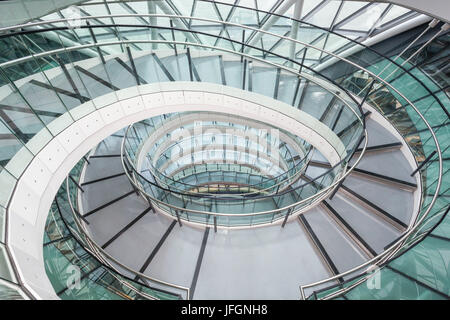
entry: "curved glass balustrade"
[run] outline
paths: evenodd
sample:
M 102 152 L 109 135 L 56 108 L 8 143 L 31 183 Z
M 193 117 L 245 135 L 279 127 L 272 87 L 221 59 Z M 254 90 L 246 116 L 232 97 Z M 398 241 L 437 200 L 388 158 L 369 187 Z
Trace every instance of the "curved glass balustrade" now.
M 1 142 L 0 147 L 2 156 L 1 173 L 5 186 L 0 203 L 2 211 L 6 208 L 15 184 L 27 164 L 51 138 L 76 120 L 99 107 L 94 104 L 80 110 L 73 110 L 81 103 L 123 87 L 101 61 L 113 53 L 126 52 L 119 58 L 130 70 L 140 55 L 136 52 L 152 48 L 156 44 L 180 52 L 180 59 L 200 70 L 199 54 L 193 52 L 190 56 L 184 47 L 212 49 L 211 45 L 192 43 L 184 40 L 188 31 L 181 28 L 152 28 L 171 39 L 172 29 L 177 42 L 161 40 L 141 40 L 153 38 L 148 26 L 133 26 L 135 33 L 129 31 L 130 26 L 123 23 L 128 17 L 114 17 L 116 25 L 115 34 L 111 28 L 100 25 L 83 26 L 80 30 L 91 31 L 98 45 L 69 46 L 58 36 L 54 37 L 54 30 L 33 30 L 31 25 L 24 31 L 0 35 L 7 44 L 16 41 L 15 47 L 17 61 L 9 61 L 0 65 L 0 83 L 7 95 L 1 102 L 8 109 L 3 109 L 7 116 L 1 119 L 2 130 L 10 137 L 8 144 Z M 289 103 L 298 107 L 300 98 L 296 91 L 296 84 L 326 82 L 330 89 L 329 80 L 335 81 L 372 105 L 393 124 L 405 139 L 416 158 L 418 165 L 424 163 L 416 174 L 420 174 L 422 178 L 422 203 L 420 212 L 415 221 L 424 227 L 417 232 L 412 229 L 384 254 L 369 262 L 379 264 L 384 260 L 394 258 L 398 249 L 402 246 L 410 247 L 429 232 L 445 211 L 438 199 L 438 195 L 445 195 L 449 187 L 441 188 L 443 173 L 448 180 L 448 161 L 442 162 L 443 155 L 448 153 L 448 137 L 446 129 L 448 116 L 448 102 L 434 82 L 419 72 L 410 72 L 406 67 L 362 46 L 360 51 L 343 58 L 339 54 L 302 41 L 295 41 L 268 31 L 259 31 L 249 27 L 223 22 L 214 22 L 219 27 L 240 36 L 246 29 L 245 38 L 254 32 L 263 34 L 260 41 L 250 47 L 240 41 L 237 35 L 235 39 L 219 38 L 215 35 L 196 33 L 197 37 L 205 39 L 204 43 L 218 42 L 217 49 L 227 53 L 234 51 L 244 51 L 244 62 L 236 61 L 237 75 L 248 75 L 253 66 L 260 62 L 257 53 L 280 69 L 280 78 L 292 67 L 298 70 L 303 61 L 302 77 L 286 86 L 286 82 L 278 81 L 275 73 L 272 90 L 261 92 Z M 154 76 L 141 74 L 132 77 L 129 86 L 144 81 L 198 80 L 193 68 L 185 72 L 156 70 Z M 92 59 L 96 76 L 110 81 L 110 86 L 96 87 L 90 85 L 94 78 L 88 78 L 79 65 L 86 59 Z M 324 76 L 315 75 L 306 58 L 315 54 L 329 61 L 328 65 L 317 64 L 313 67 Z M 73 92 L 70 81 L 62 77 L 53 77 L 57 74 L 61 75 L 66 64 L 79 92 Z M 329 45 L 341 41 L 350 41 L 341 36 L 316 28 L 327 35 Z M 249 77 L 238 77 L 235 82 L 226 83 L 231 86 L 250 88 Z M 32 92 L 45 92 L 45 99 L 32 99 Z M 20 149 L 22 162 L 8 162 Z M 284 59 L 292 46 L 296 47 L 294 59 Z M 266 42 L 278 43 L 268 49 L 258 45 Z M 158 21 L 170 25 L 170 18 L 160 16 Z M 347 140 L 345 129 L 341 127 L 337 134 Z M 153 55 L 152 67 L 157 68 L 159 57 Z M 40 39 L 54 39 L 54 41 L 41 41 L 48 46 L 36 46 Z M 54 26 L 60 23 L 61 30 L 67 29 L 62 22 L 55 22 Z M 116 58 L 104 62 L 120 64 Z M 69 110 L 64 118 L 52 121 Z M 330 92 L 342 91 L 337 85 Z M 111 18 L 97 18 L 103 23 Z M 428 121 L 428 113 L 433 114 L 433 118 Z M 45 53 L 50 49 L 56 50 L 51 54 Z M 220 83 L 222 79 L 218 77 L 214 80 Z M 357 108 L 358 104 L 349 100 Z M 145 69 L 137 67 L 138 72 Z M 116 41 L 118 35 L 123 36 Z M 352 47 L 360 45 L 352 43 Z
M 155 205 L 165 212 L 169 213 L 175 217 L 192 222 L 220 226 L 234 227 L 239 226 L 250 226 L 271 223 L 287 218 L 291 213 L 296 213 L 309 207 L 318 202 L 339 182 L 347 167 L 348 161 L 361 143 L 361 136 L 357 136 L 359 140 L 349 139 L 344 147 L 350 151 L 338 164 L 318 177 L 312 182 L 305 182 L 298 179 L 290 183 L 287 188 L 277 188 L 276 192 L 268 195 L 251 195 L 245 194 L 239 197 L 233 196 L 215 195 L 181 192 L 170 186 L 162 186 L 152 177 L 146 176 L 136 169 L 135 165 L 132 161 L 137 158 L 136 153 L 148 137 L 142 137 L 134 127 L 129 127 L 126 133 L 126 138 L 122 147 L 124 166 L 126 172 L 132 170 L 133 184 Z M 350 126 L 355 130 L 353 134 L 364 131 L 362 124 L 358 125 L 352 118 L 336 116 L 335 112 L 342 114 L 343 107 L 338 111 L 328 111 L 336 118 L 333 128 L 334 130 L 338 125 L 345 128 Z M 249 191 L 247 186 L 240 190 L 245 190 Z
M 245 125 L 236 123 L 236 118 L 226 116 L 228 122 L 214 120 L 204 121 L 185 120 L 184 113 L 179 116 L 180 124 L 173 129 L 169 129 L 168 120 L 160 122 L 165 132 L 155 133 L 162 127 L 154 125 L 152 118 L 132 125 L 126 138 L 126 148 L 130 150 L 127 160 L 145 158 L 145 166 L 138 167 L 135 162 L 134 167 L 152 181 L 171 190 L 201 194 L 206 193 L 198 188 L 199 174 L 203 177 L 202 188 L 208 195 L 208 177 L 217 172 L 227 172 L 224 178 L 241 186 L 228 185 L 222 189 L 216 185 L 212 189 L 215 193 L 250 194 L 263 193 L 267 195 L 284 189 L 300 177 L 313 154 L 312 147 L 305 141 L 287 132 L 275 128 L 265 127 L 261 130 L 251 127 L 252 122 L 247 121 Z M 217 119 L 224 115 L 200 112 L 196 114 L 196 118 L 206 116 Z M 141 156 L 135 154 L 142 153 L 142 146 L 149 143 L 153 146 Z M 183 180 L 195 177 L 196 184 L 189 184 Z M 165 115 L 172 123 L 175 116 L 178 120 L 178 115 Z M 271 136 L 271 130 L 275 135 Z
M 76 227 L 71 215 L 67 212 L 63 214 L 64 210 L 70 210 L 66 196 L 62 190 L 62 195 L 55 200 L 47 221 L 46 232 L 44 240 L 44 252 L 46 272 L 58 296 L 63 299 L 127 300 L 152 300 L 157 299 L 168 300 L 181 298 L 176 294 L 156 289 L 127 278 L 106 265 L 104 261 L 98 259 L 85 249 L 86 245 L 82 240 L 81 232 L 75 231 Z M 79 285 L 70 281 L 70 277 L 78 271 L 81 279 Z
M 127 129 L 124 140 L 123 151 L 126 158 L 124 164 L 128 170 L 133 169 L 135 180 L 134 182 L 141 191 L 145 192 L 148 198 L 157 200 L 157 206 L 164 210 L 167 204 L 171 214 L 178 216 L 192 222 L 198 222 L 209 221 L 210 216 L 215 216 L 214 223 L 220 226 L 226 222 L 228 226 L 234 226 L 233 221 L 237 221 L 237 225 L 252 225 L 252 220 L 257 219 L 258 223 L 268 223 L 283 218 L 282 212 L 286 210 L 293 211 L 293 205 L 297 202 L 314 195 L 319 190 L 314 190 L 313 184 L 306 183 L 299 179 L 301 171 L 295 172 L 296 177 L 287 181 L 287 185 L 283 184 L 285 176 L 281 176 L 282 180 L 274 179 L 263 185 L 259 180 L 256 184 L 240 186 L 236 190 L 240 195 L 235 195 L 232 189 L 227 189 L 228 195 L 212 195 L 212 188 L 207 188 L 206 193 L 198 192 L 198 185 L 187 186 L 194 191 L 185 190 L 186 186 L 174 179 L 173 184 L 161 186 L 152 174 L 144 175 L 141 167 L 138 171 L 131 159 L 138 159 L 136 153 L 140 152 L 141 145 L 147 141 L 152 132 L 145 134 L 147 126 L 143 125 L 140 129 L 136 129 L 136 124 Z M 345 167 L 341 164 L 319 178 L 326 186 L 334 180 L 337 171 Z M 193 166 L 196 175 L 206 171 L 208 165 Z M 223 158 L 222 152 L 218 159 L 222 162 L 236 162 L 235 153 L 230 153 L 233 157 L 229 159 Z M 257 157 L 249 160 L 259 161 L 264 154 L 262 150 L 258 150 Z M 225 163 L 220 169 L 231 170 L 230 163 Z M 299 168 L 303 168 L 309 158 L 305 158 L 298 162 L 304 164 Z M 219 165 L 210 165 L 210 169 L 219 171 Z M 236 182 L 237 174 L 230 176 L 230 182 Z M 261 186 L 265 187 L 259 193 L 252 190 Z M 188 153 L 186 157 L 190 159 L 196 154 Z M 250 175 L 244 175 L 244 180 L 250 180 Z M 214 186 L 214 193 L 223 193 L 218 190 Z M 149 153 L 158 147 L 156 143 Z M 209 145 L 208 137 L 203 137 Z M 185 170 L 184 175 L 190 175 Z M 316 199 L 310 199 L 309 204 Z M 213 218 L 209 223 L 213 224 Z M 192 158 L 193 162 L 197 160 Z
M 219 171 L 237 175 L 235 183 L 244 184 L 251 189 L 257 189 L 259 193 L 263 192 L 267 194 L 281 188 L 285 188 L 287 184 L 298 178 L 305 167 L 305 159 L 299 159 L 302 161 L 295 162 L 292 156 L 288 159 L 279 167 L 278 159 L 274 159 L 262 156 L 258 157 L 254 149 L 247 153 L 245 149 L 236 147 L 237 150 L 227 149 L 219 145 L 203 145 L 195 149 L 206 149 L 199 151 L 194 151 L 193 153 L 172 159 L 167 156 L 166 152 L 172 153 L 174 149 L 179 150 L 177 146 L 172 147 L 166 151 L 158 163 L 161 167 L 154 170 L 148 169 L 151 176 L 156 179 L 158 183 L 170 187 L 175 190 L 181 190 L 185 191 L 196 188 L 197 184 L 190 184 L 184 181 L 190 177 L 198 177 L 198 174 L 205 172 L 211 173 Z M 231 193 L 243 193 L 232 186 Z M 226 139 L 231 137 L 224 135 L 215 136 L 220 139 Z M 218 163 L 226 164 L 219 168 Z M 159 171 L 164 170 L 164 175 Z M 203 183 L 208 185 L 208 180 Z M 250 192 L 244 192 L 248 195 Z M 193 191 L 198 193 L 198 190 Z
M 129 160 L 135 151 L 137 146 L 131 147 L 124 140 L 123 149 L 125 155 L 122 159 L 127 171 L 132 171 L 133 183 L 154 204 L 164 211 L 192 222 L 215 224 L 221 226 L 240 226 L 271 223 L 284 217 L 306 205 L 310 205 L 320 197 L 335 180 L 346 166 L 342 165 L 343 160 L 335 167 L 315 179 L 327 187 L 316 189 L 316 184 L 308 183 L 298 180 L 291 184 L 288 189 L 269 195 L 253 195 L 247 198 L 244 193 L 239 197 L 209 194 L 184 193 L 167 187 L 163 187 L 140 173 Z M 132 143 L 137 143 L 145 141 L 137 141 L 138 137 L 133 136 Z M 129 137 L 129 127 L 125 136 Z M 217 217 L 213 221 L 212 216 Z
M 129 300 L 164 300 L 185 299 L 189 297 L 189 289 L 160 281 L 137 273 L 140 281 L 134 280 L 123 275 L 129 270 L 112 259 L 89 237 L 82 223 L 86 223 L 81 217 L 78 206 L 79 179 L 86 162 L 83 158 L 71 171 L 67 180 L 60 188 L 54 201 L 46 223 L 46 231 L 44 237 L 44 256 L 47 274 L 58 296 L 63 299 L 106 299 Z M 70 280 L 75 271 L 80 274 L 80 284 L 76 286 Z

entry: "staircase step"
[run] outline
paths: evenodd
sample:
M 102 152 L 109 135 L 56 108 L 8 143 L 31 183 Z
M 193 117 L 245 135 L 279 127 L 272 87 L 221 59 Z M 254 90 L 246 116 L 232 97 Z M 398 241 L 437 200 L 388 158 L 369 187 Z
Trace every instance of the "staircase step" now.
M 409 175 L 414 171 L 410 166 L 408 161 L 400 150 L 393 151 L 380 153 L 366 153 L 359 163 L 357 168 L 367 171 L 382 175 L 391 177 L 395 179 L 402 180 L 411 183 L 416 183 L 416 179 Z M 350 166 L 354 163 L 356 156 L 350 162 Z
M 319 241 L 322 245 L 327 254 L 329 259 L 333 262 L 338 273 L 344 272 L 366 261 L 366 257 L 354 243 L 325 212 L 321 208 L 317 207 L 310 210 L 306 213 L 302 215 L 306 220 Z
M 338 193 L 332 199 L 327 201 L 341 216 L 361 237 L 372 248 L 378 253 L 382 252 L 384 250 L 384 246 L 397 238 L 400 234 L 400 232 L 390 224 L 383 220 L 379 217 L 361 206 L 344 197 Z

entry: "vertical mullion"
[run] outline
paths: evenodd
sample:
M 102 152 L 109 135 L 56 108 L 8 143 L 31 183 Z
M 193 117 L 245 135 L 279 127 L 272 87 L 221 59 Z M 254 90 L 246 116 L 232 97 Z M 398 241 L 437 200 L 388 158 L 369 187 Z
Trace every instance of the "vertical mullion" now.
M 142 84 L 140 82 L 139 76 L 138 76 L 134 61 L 129 46 L 126 46 L 126 49 L 128 57 L 129 58 L 133 73 L 134 74 L 137 85 L 138 85 Z
M 274 96 L 273 94 L 274 99 L 276 99 L 278 98 L 279 86 L 280 84 L 281 70 L 280 68 L 277 68 L 276 81 L 275 80 Z

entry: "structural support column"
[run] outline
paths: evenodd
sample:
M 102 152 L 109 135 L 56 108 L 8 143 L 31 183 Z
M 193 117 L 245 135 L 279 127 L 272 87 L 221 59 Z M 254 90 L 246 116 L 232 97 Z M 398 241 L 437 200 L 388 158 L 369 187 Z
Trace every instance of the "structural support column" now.
M 157 26 L 157 17 L 149 17 L 149 23 L 151 27 L 151 40 L 157 40 L 158 35 L 157 33 L 157 29 L 153 27 L 156 26 Z M 148 10 L 149 14 L 156 14 L 156 6 L 154 1 L 147 1 L 148 6 Z M 158 49 L 158 43 L 152 43 L 152 49 L 154 50 Z
M 304 0 L 299 0 L 295 3 L 293 19 L 291 27 L 290 38 L 297 40 L 298 35 L 299 23 L 300 22 L 296 20 L 300 20 L 301 16 L 303 10 Z M 291 41 L 290 43 L 289 54 L 289 58 L 294 61 L 296 51 L 297 43 Z M 288 66 L 292 67 L 292 62 L 289 62 Z

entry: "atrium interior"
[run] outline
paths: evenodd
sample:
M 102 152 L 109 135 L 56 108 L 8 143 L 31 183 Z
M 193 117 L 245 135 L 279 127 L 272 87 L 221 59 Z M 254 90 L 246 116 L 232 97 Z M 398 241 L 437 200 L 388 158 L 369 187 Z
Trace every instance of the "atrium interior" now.
M 13 0 L 0 2 L 0 300 L 384 300 L 448 300 L 450 296 L 450 35 L 450 4 L 445 0 L 424 1 L 414 0 L 376 1 L 327 0 Z

